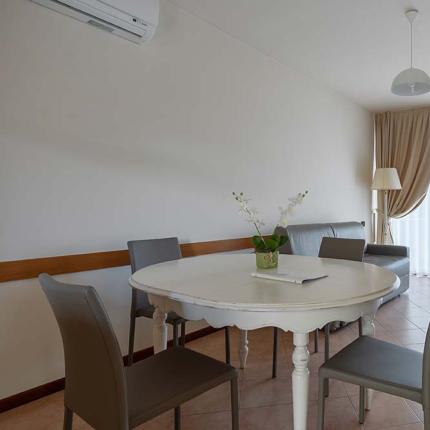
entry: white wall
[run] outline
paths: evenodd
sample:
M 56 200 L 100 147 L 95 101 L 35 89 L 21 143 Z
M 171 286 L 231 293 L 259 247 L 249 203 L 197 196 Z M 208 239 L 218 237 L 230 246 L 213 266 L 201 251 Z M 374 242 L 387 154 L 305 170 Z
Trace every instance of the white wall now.
M 277 208 L 299 190 L 310 189 L 309 197 L 291 222 L 369 220 L 372 143 L 372 121 L 369 112 L 190 15 L 162 0 L 159 31 L 151 42 L 138 46 L 24 0 L 3 0 L 0 5 L 0 260 L 7 260 L 124 248 L 127 239 L 176 235 L 183 242 L 239 237 L 253 233 L 240 217 L 230 192 L 243 191 L 252 196 L 269 226 L 278 220 Z M 0 284 L 0 360 L 2 364 L 0 394 L 1 398 L 62 376 L 62 352 L 58 331 L 37 283 L 32 280 Z M 124 351 L 128 332 L 129 291 L 127 285 L 128 267 L 69 275 L 63 278 L 96 285 L 107 305 Z M 141 324 L 138 348 L 150 344 L 150 323 Z

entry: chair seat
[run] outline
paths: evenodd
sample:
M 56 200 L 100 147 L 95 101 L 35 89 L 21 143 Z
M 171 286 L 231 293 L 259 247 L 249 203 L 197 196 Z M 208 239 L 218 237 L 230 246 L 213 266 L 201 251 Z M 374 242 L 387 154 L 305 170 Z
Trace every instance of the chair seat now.
M 153 314 L 155 309 L 153 306 L 147 306 L 149 307 L 144 307 L 136 309 L 136 316 L 139 317 L 143 316 L 149 318 L 153 318 Z M 175 313 L 173 312 L 169 312 L 166 321 L 169 324 L 180 324 L 187 321 L 187 320 L 179 316 Z
M 320 376 L 327 378 L 335 378 L 343 381 L 410 399 L 418 402 L 422 401 L 422 371 L 423 355 L 419 352 L 402 347 L 367 336 L 362 336 L 329 359 L 320 369 Z
M 134 427 L 205 392 L 206 391 L 232 379 L 238 375 L 235 368 L 199 353 L 182 347 L 173 347 L 129 367 L 125 368 L 127 384 L 129 415 L 130 426 Z

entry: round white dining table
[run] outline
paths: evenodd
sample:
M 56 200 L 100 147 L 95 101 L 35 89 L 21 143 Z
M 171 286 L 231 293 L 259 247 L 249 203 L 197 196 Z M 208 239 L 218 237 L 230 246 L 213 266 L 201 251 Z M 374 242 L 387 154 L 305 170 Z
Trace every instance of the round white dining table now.
M 254 254 L 212 254 L 203 256 L 186 258 L 153 265 L 137 271 L 130 278 L 130 286 L 147 292 L 150 302 L 155 306 L 153 326 L 154 348 L 156 353 L 167 348 L 167 333 L 166 318 L 168 312 L 173 311 L 188 320 L 206 320 L 208 324 L 214 327 L 235 326 L 241 330 L 239 350 L 240 366 L 245 368 L 248 351 L 247 331 L 264 327 L 274 327 L 293 332 L 294 349 L 292 356 L 294 367 L 292 375 L 294 430 L 306 430 L 308 407 L 309 377 L 309 353 L 308 349 L 309 333 L 333 321 L 352 321 L 362 318 L 363 334 L 374 336 L 374 317 L 383 297 L 399 285 L 399 278 L 389 270 L 370 264 L 343 260 L 291 255 L 279 255 L 279 268 L 263 271 L 267 273 L 326 274 L 324 278 L 299 284 L 258 278 L 251 276 L 256 271 Z

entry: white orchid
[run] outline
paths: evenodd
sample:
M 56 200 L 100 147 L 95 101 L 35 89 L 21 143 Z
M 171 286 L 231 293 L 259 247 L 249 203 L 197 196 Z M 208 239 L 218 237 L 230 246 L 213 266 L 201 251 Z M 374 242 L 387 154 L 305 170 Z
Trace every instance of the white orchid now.
M 290 201 L 289 202 L 286 208 L 282 207 L 279 207 L 280 217 L 278 224 L 279 226 L 283 227 L 287 227 L 288 223 L 288 218 L 292 213 L 294 208 L 298 205 L 302 204 L 304 199 L 308 193 L 308 191 L 303 192 L 305 193 L 299 193 L 293 197 L 288 199 Z
M 261 232 L 260 227 L 264 225 L 264 222 L 259 218 L 257 209 L 249 206 L 250 199 L 246 198 L 243 192 L 237 193 L 233 192 L 233 196 L 240 206 L 240 212 L 245 216 L 246 220 L 254 225 L 258 234 L 252 238 L 253 243 L 257 251 L 264 252 L 274 252 L 288 240 L 287 235 L 281 236 L 275 232 L 270 236 L 264 237 Z M 288 217 L 294 207 L 302 203 L 305 196 L 307 195 L 308 191 L 303 192 L 305 193 L 300 193 L 289 199 L 289 203 L 286 208 L 278 207 L 281 215 L 279 223 L 277 225 L 284 227 L 288 226 Z
M 233 196 L 238 202 L 240 206 L 240 212 L 242 212 L 245 217 L 247 221 L 255 225 L 257 229 L 262 226 L 264 226 L 264 222 L 258 217 L 258 210 L 255 208 L 250 208 L 248 204 L 250 200 L 246 198 L 242 192 L 238 194 L 233 191 Z

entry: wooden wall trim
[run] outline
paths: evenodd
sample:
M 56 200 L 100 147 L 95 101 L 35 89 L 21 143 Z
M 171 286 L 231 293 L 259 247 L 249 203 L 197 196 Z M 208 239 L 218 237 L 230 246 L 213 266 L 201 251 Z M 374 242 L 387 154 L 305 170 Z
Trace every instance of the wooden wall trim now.
M 28 279 L 37 277 L 41 273 L 47 273 L 53 275 L 86 271 L 125 266 L 130 264 L 127 250 L 118 250 L 114 251 L 109 251 L 40 258 L 0 262 L 0 282 Z M 250 248 L 251 246 L 250 238 L 238 238 L 231 239 L 181 244 L 181 251 L 183 256 L 187 257 L 222 252 L 233 251 Z

